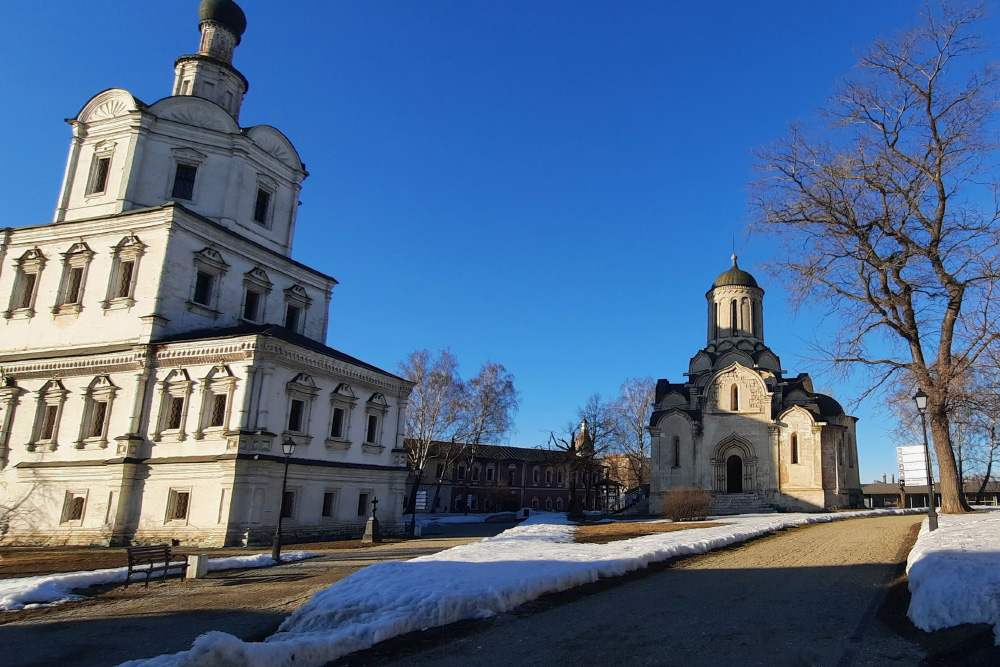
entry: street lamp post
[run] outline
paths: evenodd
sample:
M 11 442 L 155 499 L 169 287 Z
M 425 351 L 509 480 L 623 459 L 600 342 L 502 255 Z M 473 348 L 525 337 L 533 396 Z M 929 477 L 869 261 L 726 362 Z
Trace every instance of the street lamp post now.
M 927 406 L 928 396 L 920 389 L 913 397 L 921 419 L 925 452 L 925 462 L 927 474 L 928 494 L 928 525 L 929 531 L 933 531 L 937 529 L 938 525 L 938 518 L 935 505 L 935 494 L 927 434 L 926 419 L 925 415 Z
M 416 502 L 422 471 L 419 467 L 414 469 L 414 485 L 411 494 L 411 501 L 410 506 L 412 518 L 409 532 L 410 536 L 415 536 L 416 510 Z
M 289 458 L 292 454 L 296 446 L 295 442 L 289 438 L 284 441 L 281 446 L 284 456 L 284 472 L 280 497 L 278 507 L 278 518 L 276 530 L 272 542 L 272 559 L 280 563 L 281 545 L 281 534 L 284 500 L 286 491 L 289 462 Z

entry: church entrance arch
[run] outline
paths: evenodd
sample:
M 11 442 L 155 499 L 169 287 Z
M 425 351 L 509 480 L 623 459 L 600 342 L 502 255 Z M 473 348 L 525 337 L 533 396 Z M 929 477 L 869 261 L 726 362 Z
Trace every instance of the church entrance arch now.
M 718 442 L 715 448 L 713 457 L 711 461 L 714 474 L 714 492 L 719 493 L 753 493 L 757 491 L 757 457 L 753 444 L 734 433 Z
M 726 493 L 743 493 L 743 461 L 741 457 L 735 454 L 728 457 L 726 464 Z

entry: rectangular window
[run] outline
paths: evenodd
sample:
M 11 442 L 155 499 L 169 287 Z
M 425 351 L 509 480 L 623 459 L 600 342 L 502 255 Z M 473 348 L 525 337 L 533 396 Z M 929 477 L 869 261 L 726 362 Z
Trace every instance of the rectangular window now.
M 197 167 L 192 165 L 178 164 L 176 168 L 175 176 L 171 196 L 175 199 L 185 200 L 189 201 L 193 199 L 193 192 L 197 171 Z
M 332 421 L 330 434 L 332 438 L 343 438 L 345 410 L 343 408 L 335 407 L 333 411 Z
M 441 479 L 444 471 L 444 467 L 443 464 L 439 463 L 436 465 L 435 474 L 435 479 Z
M 75 521 L 82 521 L 84 515 L 85 503 L 85 495 L 77 493 L 67 493 L 64 505 L 63 518 L 62 522 Z
M 58 410 L 58 405 L 47 405 L 44 410 L 40 432 L 40 439 L 45 440 L 51 440 L 54 436 L 55 427 Z
M 334 515 L 336 504 L 336 492 L 325 492 L 323 497 L 322 514 L 323 517 L 333 517 Z
M 97 437 L 103 435 L 107 412 L 108 405 L 107 401 L 95 401 L 93 404 L 93 412 L 89 437 Z
M 215 394 L 212 398 L 210 419 L 209 424 L 210 427 L 216 427 L 223 426 L 225 421 L 225 416 L 227 404 L 227 394 Z
M 166 429 L 180 429 L 183 413 L 184 401 L 184 397 L 170 397 L 168 407 L 168 413 L 166 425 Z
M 547 484 L 551 484 L 553 480 L 553 471 L 550 469 L 546 469 L 545 476 L 545 480 Z
M 133 273 L 135 266 L 135 261 L 123 261 L 119 263 L 116 289 L 114 294 L 115 298 L 128 298 L 131 294 Z
M 200 270 L 197 271 L 194 298 L 194 302 L 205 306 L 211 306 L 214 289 L 215 275 Z
M 262 225 L 266 225 L 268 212 L 271 198 L 271 193 L 263 189 L 258 188 L 254 207 L 253 220 Z
M 295 498 L 295 491 L 285 491 L 282 497 L 281 510 L 281 518 L 291 518 L 294 512 Z
M 368 415 L 366 434 L 366 442 L 372 443 L 376 442 L 378 422 L 378 417 L 375 415 Z
M 22 273 L 17 297 L 15 301 L 15 308 L 24 309 L 28 309 L 32 307 L 34 293 L 37 277 L 37 273 Z
M 103 193 L 106 189 L 109 175 L 111 159 L 110 157 L 97 157 L 92 169 L 91 178 L 86 191 L 87 195 Z
M 65 289 L 60 305 L 77 304 L 80 300 L 81 291 L 83 279 L 83 267 L 71 267 L 67 275 Z
M 253 290 L 247 289 L 245 296 L 244 303 L 243 319 L 252 322 L 257 322 L 260 318 L 260 313 L 261 293 Z
M 472 481 L 476 483 L 478 483 L 480 479 L 480 468 L 478 467 L 473 467 L 472 472 Z
M 486 469 L 486 482 L 490 482 L 494 481 L 495 472 L 493 466 L 488 466 Z
M 516 471 L 514 470 L 510 470 L 509 473 L 509 486 L 512 487 L 516 486 Z
M 188 515 L 190 495 L 190 492 L 184 491 L 170 490 L 168 499 L 167 521 L 182 520 L 186 520 Z
M 290 406 L 287 430 L 297 432 L 302 432 L 302 423 L 305 404 L 302 400 L 292 399 Z
M 370 494 L 366 492 L 359 493 L 357 512 L 358 517 L 368 516 L 370 500 Z
M 301 312 L 300 308 L 291 304 L 286 304 L 286 312 L 284 326 L 288 329 L 294 332 L 298 332 Z
M 562 485 L 564 481 L 564 474 L 562 469 L 557 470 L 557 484 Z

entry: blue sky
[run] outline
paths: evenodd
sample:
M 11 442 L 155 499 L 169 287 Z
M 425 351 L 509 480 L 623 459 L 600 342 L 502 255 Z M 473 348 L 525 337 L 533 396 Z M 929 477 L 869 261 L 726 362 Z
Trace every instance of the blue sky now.
M 534 447 L 566 422 L 593 391 L 612 397 L 625 377 L 650 375 L 682 382 L 688 359 L 705 343 L 705 291 L 726 267 L 735 243 L 742 267 L 752 271 L 765 288 L 766 339 L 790 373 L 806 371 L 846 404 L 861 392 L 810 360 L 806 341 L 838 324 L 804 312 L 793 317 L 781 288 L 765 279 L 771 240 L 747 237 L 747 185 L 753 178 L 751 149 L 779 136 L 790 121 L 807 120 L 853 66 L 857 51 L 877 36 L 914 24 L 919 3 L 893 0 L 710 2 L 547 0 L 304 1 L 293 3 L 243 0 L 249 26 L 233 63 L 251 81 L 240 124 L 273 124 L 293 140 L 310 173 L 301 197 L 294 257 L 336 277 L 328 344 L 390 370 L 413 348 L 451 348 L 469 376 L 486 360 L 501 362 L 516 376 L 523 402 L 511 444 Z M 0 182 L 4 227 L 50 221 L 69 145 L 70 129 L 63 123 L 100 89 L 123 86 L 147 104 L 170 94 L 174 58 L 197 50 L 197 2 L 121 3 L 10 0 L 4 9 L 8 29 L 0 45 L 3 62 L 0 114 L 9 166 Z M 894 445 L 886 433 L 890 418 L 860 404 L 859 449 L 863 482 L 895 469 Z M 989 31 L 999 35 L 997 16 L 990 17 Z

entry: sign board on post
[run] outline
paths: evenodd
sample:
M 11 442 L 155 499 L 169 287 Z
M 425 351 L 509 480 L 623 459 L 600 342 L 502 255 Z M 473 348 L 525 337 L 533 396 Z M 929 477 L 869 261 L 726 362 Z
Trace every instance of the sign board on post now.
M 926 467 L 925 449 L 923 445 L 897 446 L 897 459 L 899 478 L 905 481 L 906 487 L 924 486 L 928 483 Z

